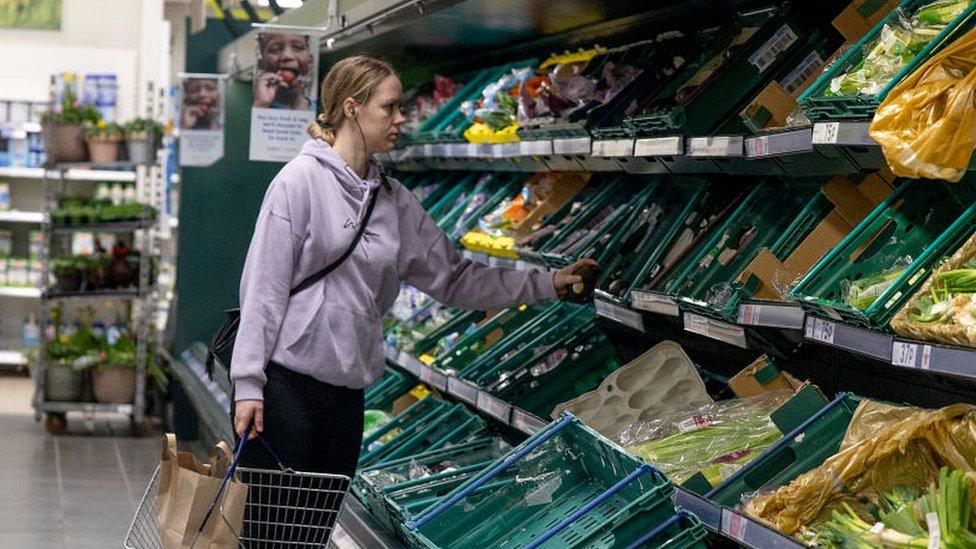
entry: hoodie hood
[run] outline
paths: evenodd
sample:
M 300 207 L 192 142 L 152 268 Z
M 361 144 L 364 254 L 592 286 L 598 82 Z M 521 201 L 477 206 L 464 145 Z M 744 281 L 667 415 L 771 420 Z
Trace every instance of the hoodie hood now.
M 360 200 L 364 199 L 366 189 L 376 189 L 380 184 L 381 172 L 377 163 L 371 161 L 367 171 L 367 176 L 365 180 L 359 177 L 343 158 L 327 142 L 317 139 L 310 139 L 303 144 L 300 154 L 310 156 L 318 160 L 320 164 L 333 173 L 341 186 Z

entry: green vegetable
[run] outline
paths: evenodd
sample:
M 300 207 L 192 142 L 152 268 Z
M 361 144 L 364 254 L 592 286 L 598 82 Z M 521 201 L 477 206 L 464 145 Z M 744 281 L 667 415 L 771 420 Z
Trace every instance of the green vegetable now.
M 877 298 L 893 285 L 896 280 L 904 271 L 902 268 L 884 273 L 863 278 L 851 283 L 849 292 L 845 302 L 849 306 L 856 308 L 860 310 L 864 310 L 871 306 Z

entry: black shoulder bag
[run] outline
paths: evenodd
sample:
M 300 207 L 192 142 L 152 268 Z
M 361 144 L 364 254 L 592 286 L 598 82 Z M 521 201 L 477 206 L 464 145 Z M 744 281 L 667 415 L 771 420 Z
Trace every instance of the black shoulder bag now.
M 213 380 L 213 362 L 216 357 L 229 371 L 240 320 L 240 308 L 226 310 L 227 320 L 210 341 L 206 359 L 206 371 L 209 378 Z M 321 270 L 306 278 L 290 291 L 289 298 L 317 283 L 343 263 L 352 253 L 358 244 L 371 217 L 380 189 L 376 189 L 371 198 L 364 216 L 350 245 L 341 256 Z M 389 187 L 384 175 L 383 179 L 384 187 Z

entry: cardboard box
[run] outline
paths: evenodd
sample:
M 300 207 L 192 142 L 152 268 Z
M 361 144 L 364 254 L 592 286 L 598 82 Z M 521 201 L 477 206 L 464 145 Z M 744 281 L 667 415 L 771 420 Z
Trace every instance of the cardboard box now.
M 792 392 L 798 391 L 805 384 L 786 372 L 780 370 L 768 356 L 764 355 L 737 373 L 729 382 L 729 386 L 739 399 L 758 395 L 767 392 L 779 390 L 788 390 Z
M 859 40 L 889 13 L 898 6 L 900 0 L 854 0 L 832 21 L 832 25 L 839 31 L 846 41 L 853 43 Z
M 739 115 L 747 127 L 754 132 L 775 128 L 786 127 L 787 118 L 798 106 L 797 99 L 807 88 L 813 84 L 823 71 L 826 62 L 815 48 L 786 74 L 766 86 Z
M 766 300 L 784 300 L 783 295 L 792 283 L 810 270 L 829 250 L 838 245 L 845 236 L 880 203 L 892 192 L 892 187 L 882 174 L 876 173 L 862 176 L 838 176 L 828 182 L 821 191 L 830 200 L 834 207 L 793 251 L 785 260 L 781 261 L 766 248 L 744 269 L 737 280 L 739 284 L 752 289 L 752 298 Z

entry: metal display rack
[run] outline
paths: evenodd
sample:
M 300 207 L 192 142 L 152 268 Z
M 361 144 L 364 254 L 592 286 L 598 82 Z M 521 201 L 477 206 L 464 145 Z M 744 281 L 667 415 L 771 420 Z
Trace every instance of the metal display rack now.
M 42 266 L 42 325 L 51 319 L 49 305 L 56 304 L 60 307 L 69 300 L 119 301 L 127 308 L 129 329 L 136 339 L 135 362 L 135 394 L 132 404 L 110 404 L 94 402 L 68 402 L 48 399 L 46 392 L 47 372 L 50 366 L 43 351 L 47 334 L 41 333 L 41 348 L 33 375 L 35 382 L 33 405 L 37 420 L 44 419 L 46 429 L 52 434 L 63 434 L 67 428 L 66 413 L 78 412 L 91 416 L 104 413 L 128 415 L 134 435 L 146 435 L 152 427 L 146 415 L 146 395 L 149 354 L 154 353 L 157 342 L 153 337 L 157 295 L 152 279 L 153 261 L 159 254 L 159 232 L 149 210 L 144 208 L 141 219 L 135 222 L 54 227 L 50 215 L 58 206 L 60 197 L 66 192 L 69 181 L 102 181 L 101 174 L 117 174 L 107 180 L 134 182 L 137 202 L 159 211 L 164 191 L 165 154 L 158 150 L 151 163 L 145 165 L 121 162 L 109 165 L 86 163 L 66 163 L 49 165 L 43 172 L 44 198 L 43 243 L 39 255 Z M 78 232 L 111 232 L 131 234 L 133 249 L 139 251 L 137 284 L 133 287 L 114 289 L 88 289 L 83 287 L 73 292 L 64 292 L 48 286 L 52 278 L 51 262 L 61 253 L 70 252 L 70 236 Z M 148 86 L 146 117 L 155 120 L 161 111 L 161 95 L 156 94 L 151 81 Z M 77 175 L 90 173 L 91 177 Z

